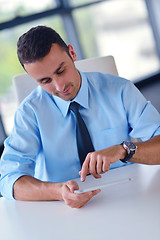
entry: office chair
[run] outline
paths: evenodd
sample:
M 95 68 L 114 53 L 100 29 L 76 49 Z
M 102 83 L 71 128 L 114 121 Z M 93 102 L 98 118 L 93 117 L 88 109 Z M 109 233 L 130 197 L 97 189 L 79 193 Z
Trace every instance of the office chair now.
M 0 159 L 3 152 L 4 147 L 4 143 L 3 145 L 5 138 L 6 140 L 7 135 L 5 131 L 3 123 L 1 118 L 1 114 L 0 117 Z M 2 197 L 1 193 L 0 192 L 0 197 Z
M 152 105 L 159 111 L 160 114 L 160 72 L 159 72 L 147 77 L 146 78 L 146 79 L 135 82 L 135 85 L 141 92 L 145 97 L 147 100 L 151 101 Z
M 3 145 L 5 138 L 6 140 L 7 135 L 5 131 L 3 123 L 1 118 L 1 114 L 0 117 L 0 157 L 1 157 L 4 147 L 4 145 Z
M 81 71 L 86 72 L 97 72 L 108 73 L 116 75 L 118 75 L 118 73 L 115 62 L 113 56 L 106 56 L 102 57 L 92 58 L 76 61 L 75 63 L 76 67 Z M 14 76 L 12 80 L 15 91 L 18 104 L 20 104 L 25 97 L 29 95 L 33 89 L 37 87 L 37 83 L 26 73 L 22 73 L 24 74 L 21 74 Z

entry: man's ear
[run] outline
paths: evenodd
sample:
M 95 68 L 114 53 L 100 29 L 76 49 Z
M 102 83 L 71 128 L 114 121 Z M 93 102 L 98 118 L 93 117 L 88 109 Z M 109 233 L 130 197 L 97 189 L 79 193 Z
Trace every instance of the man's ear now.
M 78 60 L 77 59 L 77 57 L 72 45 L 70 43 L 68 46 L 69 53 L 71 57 L 73 60 L 74 61 Z

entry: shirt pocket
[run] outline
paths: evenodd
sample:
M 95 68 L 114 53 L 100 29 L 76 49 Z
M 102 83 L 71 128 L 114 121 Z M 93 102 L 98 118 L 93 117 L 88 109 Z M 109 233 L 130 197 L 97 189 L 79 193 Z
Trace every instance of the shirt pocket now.
M 130 138 L 128 133 L 129 133 L 128 129 L 126 125 L 121 124 L 114 127 L 106 127 L 100 126 L 100 128 L 94 130 L 93 145 L 94 143 L 95 149 L 95 150 L 99 150 L 105 148 L 106 148 L 113 145 L 119 144 L 123 141 L 125 140 L 129 140 Z

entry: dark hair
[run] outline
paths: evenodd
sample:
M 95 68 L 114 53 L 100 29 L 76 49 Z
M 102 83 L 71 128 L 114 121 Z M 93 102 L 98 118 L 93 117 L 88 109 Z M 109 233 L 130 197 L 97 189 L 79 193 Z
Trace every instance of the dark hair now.
M 27 32 L 22 35 L 19 39 L 17 43 L 17 54 L 20 62 L 24 69 L 24 64 L 27 63 L 31 63 L 41 59 L 42 58 L 47 55 L 50 51 L 52 44 L 55 43 L 57 44 L 65 50 L 70 57 L 68 47 L 61 37 L 60 36 L 56 31 L 49 27 L 43 26 L 38 26 L 33 28 L 32 28 Z

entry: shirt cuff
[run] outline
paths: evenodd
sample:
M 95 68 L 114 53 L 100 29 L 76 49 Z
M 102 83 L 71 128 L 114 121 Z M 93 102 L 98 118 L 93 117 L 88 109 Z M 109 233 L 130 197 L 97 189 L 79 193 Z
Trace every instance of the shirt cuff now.
M 27 174 L 24 173 L 16 173 L 18 174 L 10 175 L 3 177 L 2 178 L 0 182 L 0 187 L 2 196 L 6 198 L 7 199 L 11 200 L 15 200 L 15 199 L 13 195 L 13 187 L 15 182 L 21 177 Z

